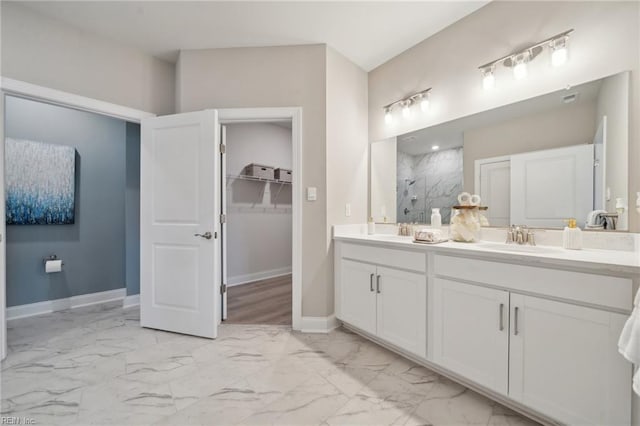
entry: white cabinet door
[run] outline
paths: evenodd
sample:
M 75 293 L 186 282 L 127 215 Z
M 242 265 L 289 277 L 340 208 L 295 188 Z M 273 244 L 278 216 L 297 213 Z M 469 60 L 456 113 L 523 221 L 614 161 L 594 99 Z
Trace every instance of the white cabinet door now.
M 564 423 L 580 425 L 630 425 L 631 403 L 631 364 L 627 363 L 617 351 L 617 341 L 625 320 L 624 315 L 528 296 L 511 294 L 510 384 L 509 396 Z
M 427 284 L 425 275 L 378 266 L 377 271 L 376 285 L 377 297 L 377 336 L 401 348 L 426 358 L 426 338 Z
M 571 217 L 576 218 L 581 225 L 586 221 L 587 214 L 594 209 L 594 168 L 594 145 L 580 145 L 515 155 L 511 157 L 511 223 L 540 227 L 563 227 L 563 220 Z
M 434 282 L 434 314 L 433 318 L 434 328 L 433 356 L 436 363 L 481 385 L 506 395 L 508 383 L 508 326 L 509 292 L 437 278 Z
M 376 274 L 376 266 L 370 264 L 346 260 L 341 260 L 341 275 L 340 279 L 341 285 L 340 299 L 341 305 L 341 320 L 372 334 L 376 334 L 376 292 L 375 288 Z
M 217 112 L 212 110 L 144 119 L 141 125 L 141 177 L 140 196 L 141 218 L 141 326 L 211 338 L 217 335 L 219 300 L 219 245 L 216 220 L 219 209 L 217 154 L 218 147 Z

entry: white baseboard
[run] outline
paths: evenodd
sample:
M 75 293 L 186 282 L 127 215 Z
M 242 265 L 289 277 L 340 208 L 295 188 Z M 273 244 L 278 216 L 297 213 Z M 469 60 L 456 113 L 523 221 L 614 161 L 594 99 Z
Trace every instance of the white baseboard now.
M 139 306 L 140 304 L 140 296 L 141 295 L 138 294 L 134 295 L 130 295 L 126 296 L 123 300 L 123 309 Z
M 340 322 L 338 320 L 335 315 L 331 315 L 327 317 L 302 317 L 300 331 L 304 333 L 327 333 L 336 328 L 340 326 Z
M 281 268 L 271 270 L 248 274 L 240 275 L 232 277 L 227 277 L 227 286 L 233 286 L 245 284 L 261 280 L 268 279 L 290 274 L 292 273 L 291 265 L 287 267 Z
M 6 320 L 11 320 L 49 313 L 62 310 L 71 309 L 98 304 L 114 301 L 123 300 L 126 295 L 126 288 L 117 289 L 101 292 L 75 296 L 47 301 L 9 307 L 6 310 Z

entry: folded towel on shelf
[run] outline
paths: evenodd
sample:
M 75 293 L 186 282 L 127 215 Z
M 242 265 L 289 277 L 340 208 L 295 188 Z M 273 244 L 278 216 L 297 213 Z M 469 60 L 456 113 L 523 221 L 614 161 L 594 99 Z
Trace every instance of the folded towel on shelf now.
M 636 365 L 636 367 L 640 367 L 640 292 L 638 290 L 634 302 L 634 308 L 623 329 L 618 342 L 618 348 L 620 353 L 630 362 Z M 638 370 L 634 375 L 633 386 L 634 391 L 640 396 L 640 368 Z

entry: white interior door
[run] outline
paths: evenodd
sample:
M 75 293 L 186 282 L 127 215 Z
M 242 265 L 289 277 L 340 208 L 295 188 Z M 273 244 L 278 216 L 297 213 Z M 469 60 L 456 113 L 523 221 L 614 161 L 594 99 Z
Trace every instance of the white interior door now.
M 510 198 L 511 194 L 510 189 L 510 160 L 507 158 L 499 161 L 483 160 L 476 161 L 476 174 L 478 182 L 476 182 L 476 191 L 481 196 L 482 204 L 489 207 L 486 212 L 486 216 L 491 226 L 509 226 L 510 222 Z
M 221 146 L 225 146 L 225 149 L 221 150 L 220 159 L 220 172 L 221 182 L 220 186 L 221 202 L 221 213 L 225 220 L 221 221 L 221 248 L 222 262 L 221 266 L 222 274 L 221 308 L 222 320 L 227 320 L 227 287 L 228 279 L 227 256 L 227 226 L 226 222 L 227 212 L 227 203 L 226 154 L 226 126 L 222 125 L 220 128 L 220 136 Z
M 217 127 L 217 112 L 213 110 L 202 111 L 147 119 L 142 121 L 141 136 L 141 326 L 211 338 L 217 335 L 220 275 L 219 242 L 217 225 L 219 176 L 218 172 L 219 138 Z
M 511 156 L 511 223 L 540 227 L 564 227 L 564 220 L 572 217 L 577 219 L 579 224 L 583 225 L 589 212 L 593 210 L 593 182 L 594 146 L 587 144 L 521 154 Z

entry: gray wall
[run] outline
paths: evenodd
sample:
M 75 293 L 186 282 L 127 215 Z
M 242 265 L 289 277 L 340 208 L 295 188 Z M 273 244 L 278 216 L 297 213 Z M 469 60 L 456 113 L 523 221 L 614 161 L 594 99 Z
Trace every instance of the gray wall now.
M 327 316 L 333 312 L 333 273 L 329 249 L 329 239 L 330 231 L 326 225 L 327 221 L 326 82 L 326 45 L 307 45 L 301 46 L 188 50 L 181 51 L 177 66 L 177 112 L 187 112 L 210 108 L 271 107 L 301 106 L 303 110 L 302 140 L 303 169 L 301 178 L 303 187 L 313 186 L 317 188 L 317 201 L 303 201 L 302 214 L 302 308 L 303 316 Z
M 171 63 L 158 59 L 133 48 L 73 27 L 35 12 L 18 2 L 1 1 L 0 5 L 1 13 L 1 72 L 2 76 L 109 102 L 159 114 L 173 113 L 174 101 L 175 66 Z
M 126 264 L 126 279 L 127 295 L 132 295 L 139 294 L 140 284 L 140 189 L 140 125 L 135 123 L 126 123 L 126 177 L 125 200 L 125 234 L 126 244 L 125 248 Z
M 13 225 L 7 227 L 7 307 L 103 291 L 125 287 L 125 200 L 126 122 L 89 113 L 7 96 L 5 111 L 5 128 L 7 137 L 18 138 L 73 146 L 77 149 L 76 166 L 76 217 L 74 225 Z M 45 274 L 42 259 L 55 252 L 64 262 L 63 273 Z
M 501 122 L 493 125 L 464 131 L 464 191 L 474 193 L 475 165 L 475 160 L 549 149 L 591 143 L 597 130 L 596 111 L 596 105 L 594 101 L 565 104 L 539 113 Z

